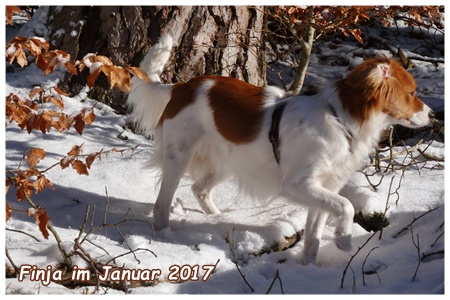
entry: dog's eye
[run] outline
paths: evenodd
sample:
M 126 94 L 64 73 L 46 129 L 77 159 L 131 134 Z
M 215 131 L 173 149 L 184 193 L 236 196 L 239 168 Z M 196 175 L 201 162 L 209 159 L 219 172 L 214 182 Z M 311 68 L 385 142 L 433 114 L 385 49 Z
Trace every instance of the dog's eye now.
M 415 91 L 412 91 L 410 94 L 411 97 L 415 97 L 416 93 Z

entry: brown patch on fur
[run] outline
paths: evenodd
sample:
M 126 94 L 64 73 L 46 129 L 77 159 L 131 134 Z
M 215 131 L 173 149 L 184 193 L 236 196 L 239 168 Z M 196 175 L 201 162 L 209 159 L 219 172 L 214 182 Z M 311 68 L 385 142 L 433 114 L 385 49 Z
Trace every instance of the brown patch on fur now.
M 337 82 L 336 85 L 343 108 L 349 112 L 351 116 L 362 124 L 370 117 L 371 112 L 383 112 L 397 119 L 409 119 L 415 112 L 420 111 L 423 107 L 422 101 L 416 97 L 415 93 L 416 85 L 412 76 L 398 63 L 385 57 L 379 57 L 367 61 L 361 64 L 357 67 L 343 79 Z M 388 66 L 387 76 L 380 76 L 378 66 L 383 64 Z
M 198 80 L 192 80 L 186 83 L 182 82 L 175 85 L 172 90 L 171 98 L 164 110 L 158 123 L 158 126 L 162 124 L 166 119 L 172 119 L 181 111 L 187 106 L 191 104 L 195 101 L 195 91 L 199 85 Z
M 198 76 L 185 83 L 179 83 L 173 87 L 171 98 L 163 112 L 158 124 L 161 125 L 165 120 L 173 118 L 185 108 L 196 100 L 198 90 L 204 82 L 210 80 L 214 82 L 207 95 L 209 99 L 209 104 L 213 112 L 213 116 L 215 124 L 220 134 L 229 141 L 237 144 L 248 143 L 254 140 L 260 131 L 263 119 L 264 101 L 264 88 L 252 85 L 235 78 L 215 76 Z
M 260 131 L 263 119 L 264 101 L 264 88 L 255 86 L 234 78 L 224 77 L 206 77 L 216 82 L 210 90 L 208 95 L 216 126 L 220 134 L 229 141 L 238 144 L 249 143 L 255 139 Z

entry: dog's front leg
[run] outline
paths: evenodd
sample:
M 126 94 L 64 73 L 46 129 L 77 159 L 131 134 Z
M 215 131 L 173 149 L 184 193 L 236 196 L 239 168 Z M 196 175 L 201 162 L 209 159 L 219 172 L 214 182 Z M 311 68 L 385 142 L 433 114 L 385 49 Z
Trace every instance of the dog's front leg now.
M 316 263 L 318 251 L 324 227 L 328 218 L 329 214 L 326 212 L 310 208 L 308 212 L 307 220 L 305 226 L 304 243 L 304 247 L 302 257 L 300 262 L 305 265 L 312 263 Z
M 353 206 L 349 200 L 325 188 L 313 180 L 304 180 L 301 182 L 293 183 L 285 185 L 285 189 L 292 199 L 308 205 L 311 211 L 308 215 L 305 233 L 305 251 L 304 256 L 305 264 L 314 261 L 318 250 L 318 244 L 322 235 L 322 231 L 326 221 L 328 214 L 334 215 L 337 219 L 335 235 L 335 242 L 338 248 L 345 251 L 349 251 L 352 249 L 351 240 L 354 211 Z

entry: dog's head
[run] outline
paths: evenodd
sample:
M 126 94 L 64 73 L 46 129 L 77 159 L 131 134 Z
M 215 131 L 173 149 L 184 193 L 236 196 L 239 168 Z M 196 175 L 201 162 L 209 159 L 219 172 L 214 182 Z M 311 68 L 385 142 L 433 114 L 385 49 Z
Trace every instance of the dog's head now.
M 385 57 L 381 57 L 366 61 L 357 67 L 345 78 L 337 83 L 337 85 L 343 108 L 347 110 L 352 116 L 362 124 L 370 118 L 375 113 L 383 113 L 388 116 L 392 124 L 400 124 L 407 127 L 414 128 L 422 127 L 430 124 L 431 109 L 420 100 L 416 94 L 416 84 L 411 74 L 406 71 L 397 61 L 390 60 Z

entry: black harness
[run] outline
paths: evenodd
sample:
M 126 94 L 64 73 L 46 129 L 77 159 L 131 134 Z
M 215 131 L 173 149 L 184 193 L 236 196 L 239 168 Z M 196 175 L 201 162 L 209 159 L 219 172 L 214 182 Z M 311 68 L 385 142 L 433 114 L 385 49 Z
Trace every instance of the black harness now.
M 349 145 L 349 152 L 352 153 L 352 146 L 353 136 L 351 132 L 347 129 L 344 129 L 345 136 Z M 335 108 L 329 103 L 328 102 L 328 106 L 331 111 L 333 115 L 340 124 L 345 128 L 346 128 L 346 126 L 342 124 L 342 123 L 338 116 Z
M 269 139 L 272 145 L 275 158 L 278 165 L 280 162 L 280 152 L 279 147 L 280 143 L 279 132 L 279 127 L 282 115 L 282 114 L 287 103 L 288 102 L 284 101 L 279 103 L 278 103 L 275 108 L 272 115 L 272 122 L 271 129 L 269 133 Z

